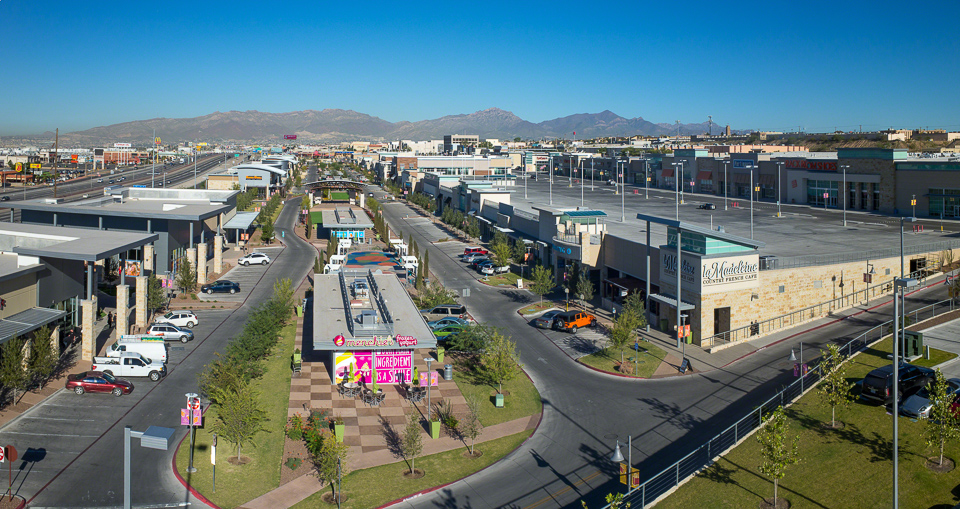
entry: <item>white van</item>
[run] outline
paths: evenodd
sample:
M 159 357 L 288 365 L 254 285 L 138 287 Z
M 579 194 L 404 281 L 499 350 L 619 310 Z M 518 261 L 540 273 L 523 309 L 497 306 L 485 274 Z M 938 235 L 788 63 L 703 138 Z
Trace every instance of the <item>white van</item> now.
M 167 350 L 164 341 L 148 341 L 124 339 L 123 338 L 111 345 L 107 352 L 107 357 L 120 357 L 123 352 L 136 352 L 147 358 L 160 361 L 166 364 L 167 358 Z

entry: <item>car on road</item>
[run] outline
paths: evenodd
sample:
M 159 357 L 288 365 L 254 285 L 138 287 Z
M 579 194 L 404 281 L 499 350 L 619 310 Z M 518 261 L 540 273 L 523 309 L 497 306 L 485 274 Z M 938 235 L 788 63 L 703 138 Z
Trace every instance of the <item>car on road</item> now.
M 2 196 L 1 198 L 0 196 L 0 201 L 9 201 L 10 199 L 10 197 L 8 196 Z
M 102 178 L 98 178 L 97 181 L 97 183 L 102 183 L 103 181 L 103 179 Z
M 550 310 L 533 320 L 533 324 L 538 328 L 547 329 L 552 329 L 556 327 L 557 316 L 563 312 L 559 310 Z
M 433 330 L 433 332 L 439 343 L 443 343 L 450 339 L 453 336 L 464 330 L 465 326 L 461 325 L 449 325 Z
M 266 265 L 272 262 L 268 255 L 258 252 L 252 252 L 238 259 L 238 265 L 248 266 L 252 264 Z
M 171 324 L 159 323 L 154 323 L 148 327 L 146 332 L 149 336 L 162 337 L 165 341 L 172 340 L 178 340 L 183 343 L 193 340 L 194 336 L 193 332 L 185 328 L 181 328 Z
M 471 322 L 467 319 L 456 317 L 447 317 L 441 319 L 428 322 L 427 325 L 433 330 L 446 326 L 451 325 L 455 325 L 468 326 Z
M 65 383 L 65 388 L 74 392 L 79 395 L 89 392 L 94 393 L 111 393 L 115 396 L 119 396 L 131 394 L 134 389 L 134 385 L 127 380 L 115 377 L 112 375 L 98 371 L 89 371 L 81 373 L 69 375 Z
M 216 293 L 229 293 L 234 294 L 240 291 L 240 284 L 226 280 L 221 280 L 201 286 L 201 292 L 209 294 Z
M 698 209 L 710 210 L 714 210 L 716 209 L 716 205 L 712 203 L 703 203 L 698 206 Z
M 901 403 L 900 413 L 905 416 L 923 419 L 928 418 L 933 404 L 930 400 L 930 392 L 935 379 L 931 379 L 929 383 L 915 394 L 909 397 Z M 946 380 L 949 389 L 948 396 L 949 400 L 952 404 L 960 393 L 960 379 L 956 378 Z
M 155 323 L 160 323 L 171 324 L 180 327 L 192 328 L 200 322 L 197 316 L 193 311 L 187 310 L 177 310 L 175 311 L 171 311 L 155 319 Z
M 461 304 L 451 303 L 436 306 L 430 309 L 419 310 L 427 322 L 450 317 L 467 318 L 467 309 Z
M 867 374 L 862 383 L 860 399 L 883 404 L 890 404 L 893 400 L 893 364 L 877 368 Z M 902 363 L 898 371 L 898 386 L 900 393 L 898 399 L 902 404 L 904 396 L 911 396 L 929 383 L 934 375 L 933 369 Z
M 568 331 L 575 334 L 580 327 L 593 326 L 596 324 L 596 317 L 589 313 L 582 311 L 567 311 L 557 315 L 556 324 L 556 329 L 561 330 Z
M 479 270 L 480 273 L 486 275 L 502 274 L 510 271 L 510 265 L 500 266 L 496 266 L 492 264 L 486 264 L 480 267 Z

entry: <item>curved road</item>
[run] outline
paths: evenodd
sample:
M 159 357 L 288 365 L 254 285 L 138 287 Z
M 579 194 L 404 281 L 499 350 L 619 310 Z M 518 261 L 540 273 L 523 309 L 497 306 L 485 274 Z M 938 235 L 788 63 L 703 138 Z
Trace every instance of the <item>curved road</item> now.
M 603 507 L 606 493 L 622 491 L 614 465 L 608 460 L 618 438 L 626 458 L 625 442 L 629 435 L 633 435 L 633 462 L 643 481 L 690 452 L 774 394 L 782 386 L 793 381 L 792 362 L 787 361 L 791 347 L 801 340 L 807 352 L 832 341 L 843 343 L 876 324 L 891 319 L 893 306 L 887 304 L 759 351 L 731 365 L 695 375 L 653 380 L 632 380 L 601 374 L 578 365 L 515 312 L 519 305 L 514 291 L 493 289 L 477 283 L 474 274 L 430 242 L 439 236 L 430 221 L 407 219 L 420 217 L 402 202 L 385 203 L 383 209 L 391 225 L 433 252 L 430 266 L 448 289 L 471 288 L 471 296 L 463 300 L 479 322 L 499 324 L 516 340 L 525 370 L 539 389 L 545 408 L 540 428 L 522 446 L 491 467 L 437 491 L 399 503 L 397 507 L 424 508 L 476 508 L 485 507 L 536 508 L 579 508 L 582 499 L 592 507 Z M 908 297 L 908 310 L 946 298 L 943 285 Z

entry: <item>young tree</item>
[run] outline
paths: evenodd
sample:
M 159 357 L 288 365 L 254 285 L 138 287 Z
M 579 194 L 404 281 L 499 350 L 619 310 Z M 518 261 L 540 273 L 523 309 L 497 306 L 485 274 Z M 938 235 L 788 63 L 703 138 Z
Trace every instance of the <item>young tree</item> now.
M 485 348 L 481 355 L 480 370 L 490 382 L 497 384 L 498 392 L 502 394 L 502 383 L 513 379 L 520 371 L 521 366 L 519 360 L 519 356 L 516 350 L 516 344 L 498 330 L 494 330 L 487 339 Z
M 508 243 L 504 242 L 499 243 L 495 243 L 491 245 L 491 249 L 495 264 L 499 267 L 509 265 L 511 257 L 511 249 Z
M 196 285 L 197 276 L 196 272 L 193 268 L 191 263 L 185 256 L 181 261 L 179 265 L 176 277 L 176 285 L 181 291 L 183 293 L 190 291 L 191 292 L 195 289 Z
M 163 307 L 166 301 L 165 294 L 160 280 L 155 274 L 151 274 L 148 278 L 147 283 L 147 310 L 149 314 Z
M 526 261 L 526 246 L 522 240 L 518 239 L 513 243 L 511 251 L 511 257 L 514 263 L 520 266 L 521 270 L 521 276 L 525 275 L 523 271 Z
M 540 303 L 542 306 L 542 300 L 544 295 L 551 292 L 555 286 L 554 277 L 552 268 L 547 267 L 539 263 L 534 269 L 532 273 L 532 278 L 530 286 L 531 291 L 540 297 Z
M 349 445 L 337 441 L 335 436 L 328 430 L 323 430 L 322 435 L 321 444 L 318 453 L 313 458 L 314 464 L 320 479 L 330 485 L 333 495 L 336 495 L 337 489 L 336 482 L 338 478 L 338 469 L 341 479 L 346 476 L 347 457 L 349 449 Z M 342 485 L 338 488 L 342 492 Z
M 424 278 L 422 268 L 422 260 L 419 267 L 416 271 L 414 287 L 419 291 L 424 288 Z
M 630 313 L 620 312 L 617 316 L 608 338 L 611 346 L 620 352 L 621 361 L 620 361 L 622 367 L 623 363 L 624 355 L 624 350 L 631 341 L 635 338 L 636 324 L 637 320 L 634 314 Z
M 922 435 L 928 447 L 938 449 L 939 453 L 938 465 L 942 465 L 945 445 L 948 441 L 956 439 L 960 434 L 958 427 L 960 423 L 952 407 L 952 389 L 938 367 L 935 373 L 935 380 L 928 388 L 931 407 Z
M 273 238 L 275 233 L 273 224 L 268 217 L 261 225 L 261 238 L 265 243 L 269 243 Z
M 322 271 L 320 260 L 321 256 L 324 256 L 323 251 L 321 251 L 321 254 L 315 259 L 314 268 L 314 273 L 318 274 L 323 272 Z
M 438 282 L 435 281 L 425 287 L 422 292 L 418 292 L 418 304 L 421 309 L 431 308 L 438 305 L 443 304 L 452 303 L 457 301 L 457 295 L 452 291 L 447 289 Z
M 52 343 L 52 331 L 45 325 L 35 331 L 31 340 L 30 356 L 28 362 L 29 377 L 33 382 L 38 384 L 42 387 L 46 380 L 49 378 L 56 366 L 58 359 Z
M 415 460 L 422 452 L 423 446 L 421 428 L 419 421 L 418 414 L 415 412 L 409 415 L 408 420 L 401 439 L 401 451 L 404 458 L 410 459 L 410 473 L 413 474 L 415 467 Z
M 312 218 L 311 214 L 307 214 L 305 228 L 305 236 L 307 240 L 311 239 L 313 229 L 314 229 Z
M 778 481 L 784 477 L 787 466 L 799 462 L 798 446 L 799 436 L 790 441 L 787 436 L 789 429 L 788 422 L 782 407 L 778 407 L 776 411 L 772 414 L 757 435 L 757 439 L 761 446 L 761 454 L 764 462 L 759 466 L 759 471 L 773 480 L 774 488 L 773 506 L 777 507 L 778 487 Z
M 237 459 L 241 457 L 241 444 L 250 440 L 258 433 L 265 430 L 263 423 L 267 420 L 266 412 L 262 410 L 257 398 L 257 393 L 245 382 L 238 390 L 230 390 L 223 393 L 217 407 L 217 415 L 213 427 L 214 432 L 237 446 Z
M 594 285 L 590 279 L 587 271 L 581 269 L 576 286 L 577 294 L 581 301 L 581 306 L 583 306 L 583 302 L 585 301 L 589 302 L 594 297 Z
M 822 378 L 817 388 L 817 393 L 822 404 L 829 406 L 832 414 L 831 421 L 831 427 L 836 427 L 835 411 L 837 407 L 846 407 L 854 398 L 851 392 L 854 384 L 846 380 L 845 374 L 846 368 L 844 364 L 846 358 L 841 354 L 839 345 L 831 344 L 828 349 L 820 351 L 821 359 Z
M 13 400 L 15 405 L 18 400 L 18 396 L 19 392 L 25 390 L 29 383 L 28 373 L 24 370 L 23 363 L 23 350 L 25 342 L 21 337 L 17 336 L 9 340 L 0 347 L 0 384 L 13 390 Z
M 476 217 L 471 216 L 467 219 L 465 232 L 469 237 L 478 238 L 480 237 L 480 230 L 479 223 Z
M 641 328 L 646 327 L 647 323 L 644 300 L 639 292 L 628 295 L 624 302 L 622 310 L 623 313 L 632 314 L 636 320 L 636 328 Z
M 421 270 L 424 279 L 429 280 L 429 251 L 425 251 L 424 254 L 421 265 Z
M 470 449 L 470 454 L 474 455 L 474 447 L 475 441 L 482 433 L 483 429 L 483 425 L 480 421 L 479 417 L 480 407 L 480 402 L 476 395 L 470 395 L 466 397 L 467 411 L 460 423 L 461 429 L 463 436 L 471 440 Z

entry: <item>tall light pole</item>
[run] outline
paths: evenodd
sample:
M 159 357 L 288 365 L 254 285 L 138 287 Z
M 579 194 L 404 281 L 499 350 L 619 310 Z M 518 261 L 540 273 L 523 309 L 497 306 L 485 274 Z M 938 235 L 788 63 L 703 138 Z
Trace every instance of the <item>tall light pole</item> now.
M 568 177 L 568 187 L 572 188 L 572 177 L 574 170 L 574 165 L 573 156 L 571 153 L 569 157 L 569 162 L 568 166 L 569 170 Z
M 627 493 L 629 493 L 632 485 L 631 483 L 632 473 L 632 434 L 628 438 L 628 442 L 627 446 L 628 450 L 627 465 Z M 615 463 L 619 464 L 625 460 L 620 449 L 619 439 L 617 440 L 617 444 L 613 454 L 611 455 L 610 460 Z
M 897 293 L 903 293 L 905 289 L 915 287 L 919 284 L 916 279 L 908 278 L 897 278 L 894 283 L 895 296 L 894 303 L 894 327 L 893 350 L 893 387 L 892 391 L 893 405 L 892 409 L 893 423 L 893 506 L 895 509 L 899 507 L 898 495 L 898 428 L 899 400 L 898 394 L 899 390 L 899 366 L 901 362 L 898 350 L 898 346 L 901 322 L 898 310 L 898 304 Z
M 583 173 L 583 169 L 582 160 L 578 161 L 580 168 L 581 191 L 581 207 L 583 207 L 585 203 L 584 195 L 584 191 L 585 183 L 584 178 L 582 174 Z
M 846 171 L 849 167 L 849 165 L 840 165 L 843 170 L 843 183 L 842 187 L 843 199 L 843 217 L 842 224 L 845 228 L 847 226 L 846 215 L 846 204 L 848 192 L 846 186 L 846 181 L 845 174 L 846 176 Z
M 781 217 L 781 201 L 782 203 L 781 194 L 781 174 L 782 168 L 784 163 L 782 161 L 776 163 L 778 167 L 777 190 L 777 218 Z M 844 220 L 844 226 L 846 225 L 845 218 Z
M 622 168 L 618 167 L 618 174 L 620 182 L 621 192 L 621 222 L 625 222 L 625 181 L 625 173 Z M 624 162 L 625 167 L 626 162 Z
M 754 237 L 754 225 L 753 202 L 753 196 L 754 192 L 753 185 L 753 169 L 751 166 L 750 171 L 750 185 L 749 189 L 750 197 L 750 229 L 751 239 L 755 238 Z
M 525 192 L 524 198 L 527 199 L 527 186 L 528 174 L 525 166 L 522 166 L 523 170 L 524 182 L 525 186 L 524 187 L 524 194 Z
M 154 136 L 154 142 L 155 140 L 154 147 L 155 147 L 154 154 L 153 162 L 151 170 L 151 187 L 155 187 L 155 169 L 157 157 L 157 152 L 159 147 L 156 143 L 156 131 L 154 128 L 153 132 Z
M 644 165 L 644 172 L 645 194 L 645 199 L 649 199 L 648 190 L 650 177 L 649 179 L 649 160 L 643 157 Z
M 683 167 L 683 161 L 671 163 L 675 170 L 675 193 L 676 215 L 676 220 L 680 221 L 679 220 L 680 189 L 680 180 L 682 175 Z
M 430 357 L 425 357 L 424 360 L 427 365 L 427 376 L 428 398 L 428 414 L 427 418 L 428 426 L 431 421 L 431 385 L 432 377 L 431 364 L 434 358 Z
M 727 172 L 728 166 L 730 161 L 728 160 L 723 161 L 724 167 L 724 210 L 728 210 L 728 183 Z
M 591 191 L 595 191 L 594 184 L 594 159 L 595 158 L 591 157 Z
M 554 174 L 553 167 L 553 159 L 551 154 L 549 157 L 550 176 L 549 174 L 549 187 L 550 191 L 549 198 L 549 202 L 552 207 L 553 204 L 552 194 L 553 172 Z

